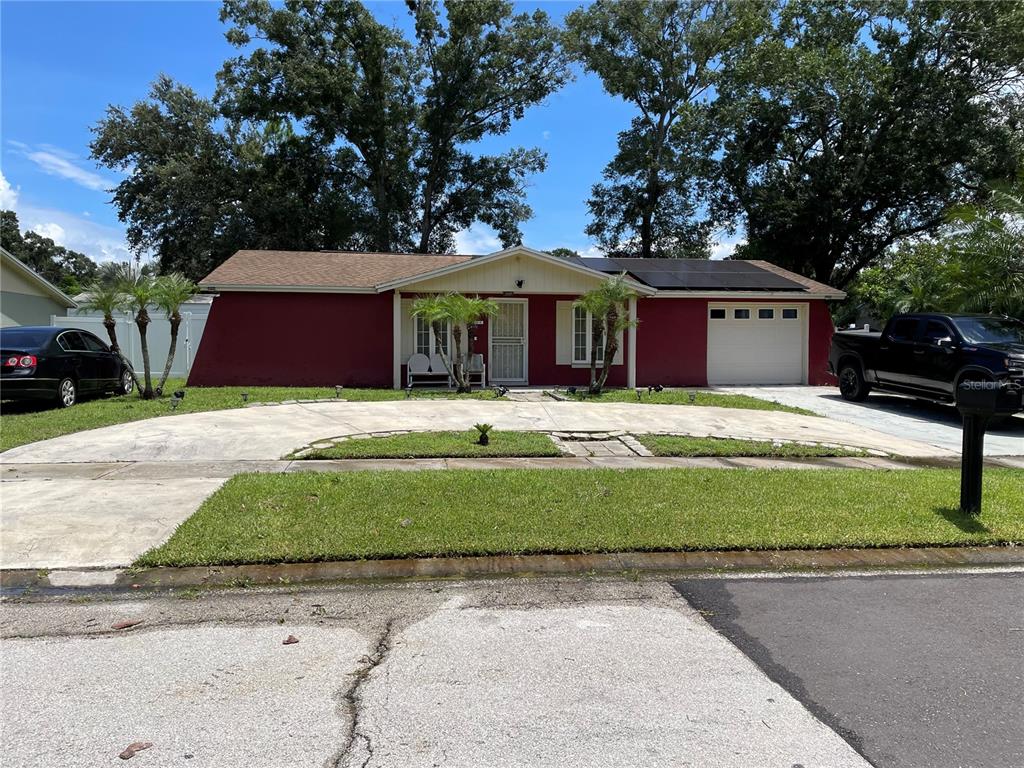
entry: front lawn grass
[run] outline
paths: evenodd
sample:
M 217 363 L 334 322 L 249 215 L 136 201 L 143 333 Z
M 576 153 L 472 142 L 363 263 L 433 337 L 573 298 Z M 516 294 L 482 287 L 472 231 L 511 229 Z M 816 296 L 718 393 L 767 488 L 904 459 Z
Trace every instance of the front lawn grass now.
M 333 398 L 336 393 L 333 387 L 186 387 L 184 380 L 169 380 L 164 389 L 165 397 L 143 401 L 134 393 L 126 396 L 91 398 L 66 409 L 55 408 L 51 403 L 23 401 L 4 401 L 0 407 L 0 452 L 28 443 L 86 430 L 153 417 L 236 408 L 244 406 L 242 394 L 248 393 L 250 402 L 276 403 L 287 400 Z M 344 388 L 341 398 L 351 401 L 376 401 L 405 399 L 406 395 L 403 390 Z M 497 395 L 491 390 L 477 390 L 471 393 L 459 395 L 453 392 L 436 390 L 413 390 L 412 397 L 418 399 L 442 399 L 455 398 L 496 399 Z M 183 388 L 187 394 L 173 412 L 170 405 L 170 394 Z
M 699 469 L 618 471 L 593 469 L 256 474 L 235 476 L 218 491 L 163 544 L 140 557 L 137 566 L 203 565 L 498 554 L 808 548 L 986 544 L 1024 541 L 1024 519 L 1020 505 L 1024 474 L 1018 470 L 986 470 L 985 512 L 978 520 L 956 511 L 960 474 L 953 470 L 725 470 Z
M 589 395 L 584 387 L 579 387 L 575 395 L 562 394 L 572 399 L 589 402 L 624 402 L 654 404 L 709 406 L 757 410 L 779 411 L 814 416 L 812 411 L 746 395 L 702 390 L 697 390 L 694 402 L 690 402 L 690 393 L 695 390 L 681 389 L 664 389 L 660 392 L 653 391 L 649 393 L 646 388 L 642 388 L 639 400 L 635 389 L 605 389 L 600 395 Z
M 305 459 L 356 459 L 369 458 L 384 459 L 470 457 L 538 457 L 561 456 L 560 452 L 548 436 L 542 433 L 503 431 L 490 433 L 489 444 L 485 446 L 478 443 L 479 433 L 475 430 L 463 431 L 417 432 L 382 437 L 344 440 L 328 448 L 314 449 L 298 458 Z
M 815 444 L 805 444 L 790 442 L 779 442 L 709 437 L 699 437 L 668 435 L 636 435 L 637 440 L 656 456 L 669 457 L 711 457 L 716 456 L 797 458 L 818 457 L 843 457 L 868 455 L 865 451 Z

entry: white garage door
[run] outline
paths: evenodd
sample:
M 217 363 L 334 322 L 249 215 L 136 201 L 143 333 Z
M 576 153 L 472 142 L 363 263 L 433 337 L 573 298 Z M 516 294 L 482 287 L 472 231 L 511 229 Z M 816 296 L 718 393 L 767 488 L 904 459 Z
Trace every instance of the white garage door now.
M 730 384 L 738 385 L 755 384 L 806 384 L 808 307 L 803 304 L 711 303 L 708 309 L 707 376 L 709 385 Z

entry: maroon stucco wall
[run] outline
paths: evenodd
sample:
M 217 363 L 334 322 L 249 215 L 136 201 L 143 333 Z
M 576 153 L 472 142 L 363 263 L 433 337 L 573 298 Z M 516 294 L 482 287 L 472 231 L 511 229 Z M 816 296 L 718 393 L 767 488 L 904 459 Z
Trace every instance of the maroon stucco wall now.
M 191 386 L 246 385 L 392 386 L 393 294 L 223 293 L 215 299 L 189 379 Z M 648 298 L 638 300 L 637 357 L 637 385 L 706 386 L 707 299 Z M 587 385 L 590 369 L 555 364 L 555 302 L 575 299 L 572 295 L 532 295 L 522 296 L 528 298 L 529 376 L 530 385 Z M 826 369 L 833 327 L 825 301 L 810 301 L 808 368 L 809 384 L 834 384 Z M 613 366 L 608 385 L 619 388 L 627 385 L 628 333 L 624 333 L 623 365 Z M 486 321 L 479 329 L 474 350 L 488 357 L 488 329 Z
M 215 298 L 188 381 L 193 386 L 244 385 L 279 385 L 392 387 L 392 332 L 393 300 L 391 294 L 233 293 L 222 294 Z

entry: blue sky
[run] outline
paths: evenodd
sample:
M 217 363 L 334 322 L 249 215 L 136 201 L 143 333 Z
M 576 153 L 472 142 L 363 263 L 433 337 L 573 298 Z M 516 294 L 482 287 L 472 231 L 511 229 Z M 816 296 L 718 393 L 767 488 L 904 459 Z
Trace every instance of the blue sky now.
M 218 21 L 219 2 L 4 2 L 0 3 L 0 207 L 17 209 L 23 228 L 31 228 L 100 260 L 126 258 L 128 253 L 109 191 L 120 176 L 89 161 L 90 128 L 102 117 L 108 104 L 129 105 L 144 97 L 153 78 L 162 72 L 210 96 L 220 64 L 235 51 L 224 39 L 225 27 Z M 628 125 L 634 110 L 628 105 L 604 93 L 597 77 L 578 73 L 577 80 L 530 111 L 507 135 L 486 140 L 483 151 L 499 151 L 514 146 L 538 146 L 548 153 L 549 170 L 534 177 L 527 197 L 535 216 L 523 226 L 525 244 L 542 249 L 564 246 L 593 252 L 593 243 L 585 236 L 587 195 L 615 150 L 617 133 Z M 459 237 L 460 250 L 483 253 L 500 247 L 492 232 L 477 226 Z M 404 2 L 367 3 L 381 21 L 408 26 Z M 578 3 L 519 3 L 521 11 L 541 7 L 558 21 Z

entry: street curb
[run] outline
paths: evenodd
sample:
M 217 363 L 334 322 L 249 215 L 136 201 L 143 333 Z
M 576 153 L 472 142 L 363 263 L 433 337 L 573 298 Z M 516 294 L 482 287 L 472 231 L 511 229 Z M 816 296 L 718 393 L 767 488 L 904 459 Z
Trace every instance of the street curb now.
M 0 570 L 0 589 L 14 593 L 89 590 L 114 591 L 212 586 L 246 586 L 326 582 L 468 578 L 509 576 L 625 574 L 672 572 L 784 571 L 789 570 L 847 570 L 852 569 L 1024 565 L 1024 546 L 1010 545 L 985 547 L 938 547 L 867 549 L 673 552 L 630 552 L 599 554 L 561 554 L 423 558 L 195 567 L 164 567 L 136 570 L 114 569 L 68 570 Z

